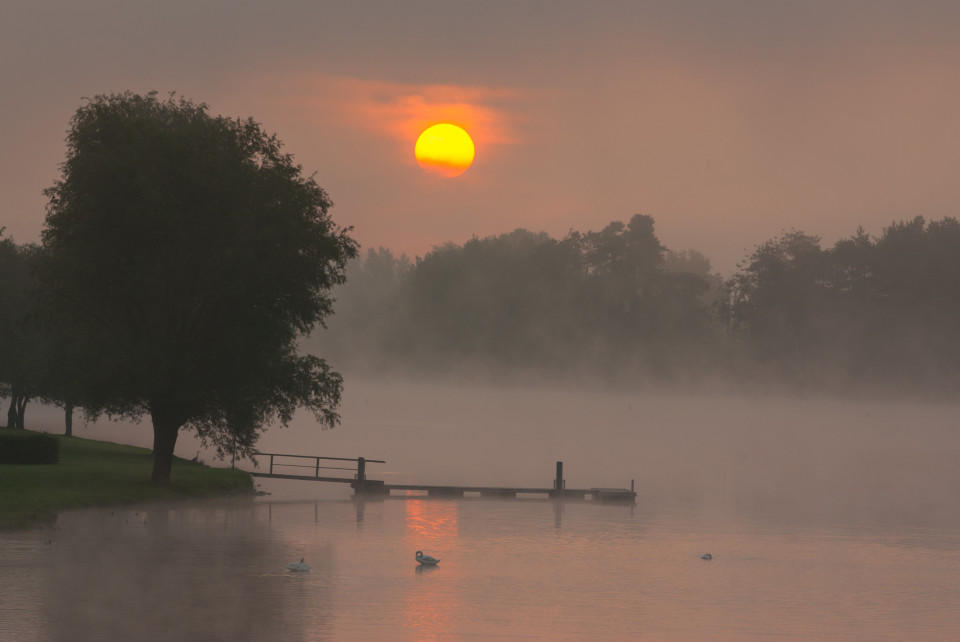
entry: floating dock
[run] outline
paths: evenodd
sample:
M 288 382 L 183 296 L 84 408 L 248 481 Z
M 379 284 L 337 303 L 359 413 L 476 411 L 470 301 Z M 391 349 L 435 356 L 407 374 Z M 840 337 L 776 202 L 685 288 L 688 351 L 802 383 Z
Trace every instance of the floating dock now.
M 407 484 L 386 483 L 382 480 L 368 479 L 365 466 L 369 463 L 387 463 L 383 460 L 375 460 L 363 458 L 344 458 L 257 452 L 256 457 L 270 457 L 267 472 L 251 472 L 253 477 L 338 483 L 348 483 L 357 495 L 374 496 L 389 496 L 394 491 L 407 492 L 411 491 L 424 492 L 429 496 L 446 497 L 458 497 L 475 496 L 497 498 L 515 498 L 520 495 L 542 495 L 553 499 L 576 500 L 587 500 L 603 502 L 637 502 L 632 480 L 630 488 L 587 488 L 573 489 L 567 488 L 563 476 L 563 462 L 556 462 L 556 474 L 552 487 L 513 487 Z M 328 470 L 340 470 L 357 471 L 353 477 L 332 477 L 319 474 Z M 321 461 L 356 462 L 356 468 L 350 467 L 320 465 Z M 302 463 L 304 460 L 313 460 L 312 464 Z

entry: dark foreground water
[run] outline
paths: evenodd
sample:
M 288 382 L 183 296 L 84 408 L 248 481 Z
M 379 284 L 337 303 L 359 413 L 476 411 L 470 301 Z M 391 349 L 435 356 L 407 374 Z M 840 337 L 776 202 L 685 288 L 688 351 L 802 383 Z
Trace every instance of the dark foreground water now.
M 272 495 L 247 501 L 64 512 L 55 529 L 0 534 L 0 640 L 285 640 L 948 640 L 960 638 L 960 497 L 958 405 L 944 404 L 601 393 L 362 383 L 348 386 L 341 429 L 323 433 L 303 416 L 288 431 L 271 431 L 263 438 L 263 450 L 388 460 L 370 468 L 371 477 L 415 483 L 550 486 L 556 460 L 564 460 L 568 487 L 628 486 L 634 478 L 639 494 L 637 506 L 517 500 L 402 498 L 357 503 L 345 486 L 266 480 L 259 483 Z M 100 425 L 78 429 L 79 434 L 149 444 L 149 427 Z M 421 568 L 413 559 L 417 549 L 442 559 L 438 568 Z M 284 566 L 304 556 L 312 570 L 294 576 Z M 191 458 L 197 447 L 185 436 L 177 452 Z

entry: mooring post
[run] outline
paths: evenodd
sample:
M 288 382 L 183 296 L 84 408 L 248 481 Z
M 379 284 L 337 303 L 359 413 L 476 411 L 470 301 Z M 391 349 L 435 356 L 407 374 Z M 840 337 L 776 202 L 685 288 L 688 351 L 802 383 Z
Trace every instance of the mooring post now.
M 556 476 L 554 484 L 554 489 L 558 494 L 562 491 L 564 487 L 563 472 L 563 462 L 559 460 L 556 464 Z
M 357 489 L 362 490 L 365 485 L 365 457 L 359 457 L 357 461 L 358 462 L 357 483 Z

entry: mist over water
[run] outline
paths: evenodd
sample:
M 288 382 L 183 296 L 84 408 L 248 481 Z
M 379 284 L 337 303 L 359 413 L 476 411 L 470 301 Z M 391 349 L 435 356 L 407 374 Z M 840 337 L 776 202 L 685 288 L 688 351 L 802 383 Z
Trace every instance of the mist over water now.
M 369 477 L 396 482 L 476 485 L 551 486 L 555 461 L 563 461 L 568 488 L 628 487 L 634 479 L 641 507 L 679 501 L 715 506 L 730 511 L 850 520 L 873 520 L 954 525 L 960 522 L 952 500 L 960 489 L 960 479 L 953 464 L 960 456 L 960 438 L 956 430 L 958 404 L 930 402 L 651 391 L 613 392 L 596 389 L 533 387 L 496 387 L 455 383 L 348 380 L 342 409 L 343 425 L 333 431 L 318 432 L 304 415 L 290 429 L 267 431 L 261 442 L 261 451 L 383 459 L 388 463 L 368 466 Z
M 636 487 L 643 510 L 665 503 L 688 502 L 746 515 L 787 515 L 793 518 L 925 524 L 956 527 L 960 522 L 953 500 L 960 491 L 960 477 L 954 465 L 960 458 L 960 435 L 956 429 L 960 403 L 872 398 L 845 399 L 836 397 L 651 390 L 611 391 L 596 387 L 505 386 L 460 382 L 362 378 L 346 375 L 341 426 L 322 431 L 308 412 L 297 415 L 289 428 L 269 428 L 258 443 L 263 452 L 386 460 L 386 464 L 368 464 L 368 477 L 396 483 L 551 487 L 557 461 L 563 461 L 567 488 Z M 77 422 L 75 435 L 149 447 L 153 439 L 148 419 L 138 425 L 101 421 L 87 425 Z M 351 490 L 345 485 L 258 480 L 263 489 L 282 499 L 349 498 Z M 62 431 L 62 415 L 53 408 L 31 408 L 27 417 L 35 430 Z M 198 453 L 207 464 L 225 466 L 185 431 L 178 440 L 177 455 L 189 459 Z M 352 470 L 327 470 L 326 475 L 352 477 Z M 351 462 L 325 462 L 332 466 L 354 467 Z M 248 460 L 237 465 L 257 471 Z M 261 458 L 259 470 L 265 470 L 269 460 Z
M 959 634 L 960 535 L 957 404 L 880 400 L 590 389 L 346 378 L 341 427 L 321 432 L 308 414 L 299 416 L 287 430 L 268 430 L 260 444 L 261 451 L 387 460 L 367 467 L 368 477 L 389 482 L 550 487 L 557 461 L 563 461 L 567 488 L 637 487 L 637 506 L 552 501 L 418 498 L 355 502 L 347 485 L 257 479 L 268 495 L 252 500 L 65 512 L 54 530 L 0 535 L 0 572 L 10 581 L 0 588 L 0 636 L 26 640 L 151 639 L 272 640 L 379 639 L 856 639 L 868 640 L 949 639 Z M 77 435 L 149 444 L 150 427 L 100 423 L 76 429 Z M 420 570 L 412 558 L 416 549 L 442 558 L 438 569 Z M 313 568 L 305 577 L 291 577 L 282 566 L 303 556 Z M 59 432 L 58 413 L 39 409 L 32 416 Z M 192 458 L 198 446 L 184 433 L 177 454 Z M 323 473 L 352 477 L 352 470 Z

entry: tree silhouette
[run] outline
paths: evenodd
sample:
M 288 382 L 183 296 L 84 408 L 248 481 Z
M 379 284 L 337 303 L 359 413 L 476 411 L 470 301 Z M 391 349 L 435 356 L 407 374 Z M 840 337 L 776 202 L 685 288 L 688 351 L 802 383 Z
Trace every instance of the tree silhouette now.
M 49 198 L 41 265 L 43 313 L 53 332 L 73 346 L 63 367 L 71 374 L 78 404 L 88 410 L 137 419 L 149 413 L 154 431 L 154 482 L 168 483 L 179 429 L 188 427 L 219 449 L 249 454 L 260 431 L 272 420 L 287 424 L 298 406 L 308 407 L 325 428 L 337 423 L 342 380 L 322 359 L 296 354 L 296 341 L 332 312 L 331 288 L 343 282 L 346 260 L 356 255 L 356 244 L 329 216 L 330 199 L 281 148 L 280 141 L 253 121 L 209 115 L 206 106 L 172 95 L 168 99 L 126 93 L 97 96 L 79 108 L 71 121 L 61 178 L 46 192 Z

